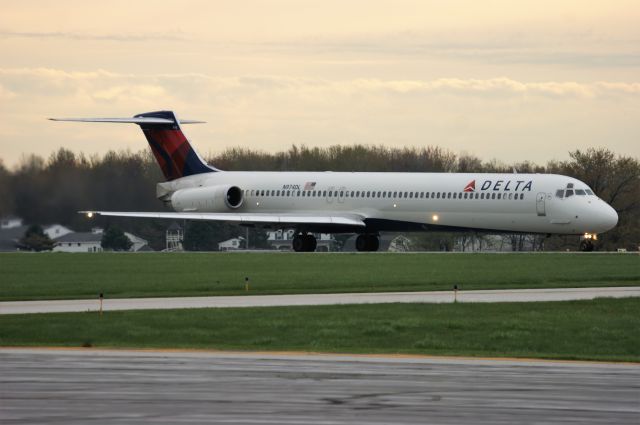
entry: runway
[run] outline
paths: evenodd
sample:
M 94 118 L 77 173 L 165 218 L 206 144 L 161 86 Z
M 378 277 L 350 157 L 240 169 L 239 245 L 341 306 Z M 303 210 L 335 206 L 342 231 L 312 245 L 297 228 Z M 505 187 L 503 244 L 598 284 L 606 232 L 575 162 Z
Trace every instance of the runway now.
M 620 298 L 627 297 L 640 297 L 640 287 L 568 288 L 458 291 L 441 291 L 417 292 L 320 294 L 236 296 L 197 297 L 105 299 L 102 306 L 105 311 L 159 309 L 204 308 L 255 307 L 322 305 L 385 303 L 437 303 L 466 302 L 525 302 L 583 300 L 604 297 Z M 15 314 L 96 311 L 100 308 L 100 303 L 97 299 L 0 302 L 0 314 Z
M 406 358 L 328 355 L 296 355 L 253 353 L 110 351 L 101 350 L 0 349 L 0 421 L 4 424 L 136 423 L 307 424 L 424 424 L 600 423 L 637 424 L 640 417 L 640 366 L 629 364 L 459 359 L 453 358 Z

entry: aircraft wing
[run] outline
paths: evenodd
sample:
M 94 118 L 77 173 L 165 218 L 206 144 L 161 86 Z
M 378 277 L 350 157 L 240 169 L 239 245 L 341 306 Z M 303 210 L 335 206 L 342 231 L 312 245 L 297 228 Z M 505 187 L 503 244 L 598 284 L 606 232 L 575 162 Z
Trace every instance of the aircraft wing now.
M 366 227 L 362 216 L 355 214 L 329 214 L 331 215 L 295 214 L 237 213 L 208 213 L 186 212 L 126 212 L 104 211 L 78 211 L 90 217 L 95 215 L 136 218 L 174 219 L 189 220 L 220 221 L 227 222 L 253 224 L 310 224 L 337 225 Z

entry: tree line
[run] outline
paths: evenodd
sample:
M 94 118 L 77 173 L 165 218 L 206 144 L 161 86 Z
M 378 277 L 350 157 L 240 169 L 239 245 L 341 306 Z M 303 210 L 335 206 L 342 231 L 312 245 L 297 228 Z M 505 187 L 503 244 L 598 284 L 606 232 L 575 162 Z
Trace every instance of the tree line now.
M 568 161 L 551 161 L 544 165 L 524 161 L 506 164 L 495 160 L 486 161 L 474 155 L 454 153 L 441 147 L 403 148 L 363 145 L 342 146 L 337 145 L 324 148 L 293 145 L 285 151 L 271 153 L 244 148 L 231 148 L 209 158 L 208 162 L 223 170 L 298 171 L 446 172 L 556 173 L 574 177 L 587 183 L 596 194 L 615 208 L 619 215 L 618 227 L 600 236 L 600 248 L 608 250 L 623 248 L 636 250 L 640 241 L 640 163 L 637 158 L 619 155 L 605 148 L 591 148 L 570 152 Z M 7 168 L 0 159 L 0 216 L 17 215 L 32 225 L 58 223 L 81 231 L 96 225 L 107 227 L 114 223 L 123 229 L 147 239 L 153 249 L 163 249 L 168 222 L 161 220 L 137 220 L 99 217 L 97 221 L 90 221 L 78 214 L 79 210 L 159 211 L 166 208 L 155 198 L 155 185 L 164 179 L 150 151 L 113 151 L 101 156 L 88 156 L 62 148 L 46 158 L 36 155 L 24 156 L 15 167 Z M 245 234 L 245 230 L 234 225 L 215 223 L 191 223 L 187 225 L 185 245 L 193 249 L 216 249 L 219 241 Z M 418 249 L 444 249 L 451 248 L 470 235 L 438 234 L 411 235 Z M 554 236 L 534 243 L 547 250 L 574 249 L 578 246 L 577 237 Z M 248 245 L 256 247 L 265 246 L 264 232 L 253 229 Z M 522 247 L 522 236 L 511 236 L 513 248 Z

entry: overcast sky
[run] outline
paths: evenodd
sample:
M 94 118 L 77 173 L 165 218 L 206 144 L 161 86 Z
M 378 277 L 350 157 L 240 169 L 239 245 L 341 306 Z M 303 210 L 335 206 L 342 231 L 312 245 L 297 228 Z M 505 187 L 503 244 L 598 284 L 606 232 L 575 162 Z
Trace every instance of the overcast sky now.
M 130 125 L 54 123 L 44 118 L 54 116 L 128 116 L 147 111 L 172 108 L 180 117 L 208 121 L 185 129 L 197 150 L 206 155 L 234 146 L 273 151 L 287 149 L 292 143 L 313 146 L 360 143 L 393 146 L 437 146 L 508 162 L 528 159 L 542 164 L 552 159 L 565 159 L 571 149 L 603 146 L 625 155 L 640 157 L 640 2 L 636 1 L 343 1 L 108 1 L 35 1 L 3 2 L 0 25 L 0 156 L 6 165 L 16 165 L 23 154 L 34 153 L 46 156 L 61 146 L 91 154 L 119 148 L 137 151 L 148 146 L 137 126 Z

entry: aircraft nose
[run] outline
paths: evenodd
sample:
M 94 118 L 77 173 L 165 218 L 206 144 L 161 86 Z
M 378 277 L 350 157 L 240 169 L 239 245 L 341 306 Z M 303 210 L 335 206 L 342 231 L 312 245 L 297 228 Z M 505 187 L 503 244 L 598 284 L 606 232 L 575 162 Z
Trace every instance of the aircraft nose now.
M 602 231 L 607 231 L 613 228 L 617 225 L 618 219 L 618 215 L 616 211 L 609 204 L 605 204 L 601 211 L 601 218 L 600 223 L 605 230 Z

